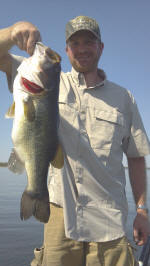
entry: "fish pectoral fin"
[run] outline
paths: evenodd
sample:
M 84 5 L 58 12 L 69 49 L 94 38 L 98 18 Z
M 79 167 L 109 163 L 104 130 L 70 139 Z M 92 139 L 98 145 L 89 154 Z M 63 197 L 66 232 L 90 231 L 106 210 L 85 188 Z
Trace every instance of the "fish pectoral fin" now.
M 25 169 L 24 164 L 19 158 L 14 148 L 13 148 L 10 155 L 8 162 L 8 169 L 14 173 L 20 174 L 23 173 L 24 169 Z
M 62 168 L 64 164 L 64 160 L 63 151 L 61 145 L 59 144 L 54 158 L 52 162 L 51 160 L 51 165 L 56 168 L 61 169 Z
M 24 114 L 27 119 L 29 122 L 33 122 L 35 119 L 35 109 L 32 99 L 29 97 L 23 100 Z
M 20 174 L 23 173 L 25 167 L 24 166 L 24 165 L 18 157 L 16 151 L 15 153 L 15 149 L 13 148 L 10 155 L 8 162 L 0 162 L 0 167 L 6 167 L 11 171 L 14 173 Z
M 14 118 L 15 114 L 15 102 L 13 102 L 13 103 L 9 108 L 6 114 L 5 115 L 6 118 Z

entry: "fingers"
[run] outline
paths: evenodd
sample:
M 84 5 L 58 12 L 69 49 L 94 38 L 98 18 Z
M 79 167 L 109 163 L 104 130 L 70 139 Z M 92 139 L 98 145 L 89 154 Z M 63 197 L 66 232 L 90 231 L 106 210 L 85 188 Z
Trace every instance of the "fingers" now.
M 135 241 L 138 246 L 144 245 L 147 242 L 148 236 L 150 232 L 148 216 L 146 213 L 137 213 L 137 217 L 136 215 L 133 226 L 133 236 Z
M 19 22 L 15 24 L 11 27 L 11 36 L 12 40 L 20 49 L 25 51 L 29 54 L 31 55 L 33 54 L 36 43 L 36 42 L 41 41 L 41 38 L 40 33 L 36 26 L 29 22 Z
M 135 243 L 137 244 L 139 241 L 139 235 L 138 230 L 134 229 L 133 231 L 133 235 Z
M 36 43 L 36 42 L 41 41 L 41 38 L 39 32 L 32 32 L 28 37 L 28 38 L 26 42 L 26 50 L 28 54 L 32 55 L 34 51 Z
M 135 242 L 138 246 L 142 246 L 143 245 L 147 242 L 148 234 L 145 232 L 140 231 L 142 230 L 134 229 L 133 233 Z

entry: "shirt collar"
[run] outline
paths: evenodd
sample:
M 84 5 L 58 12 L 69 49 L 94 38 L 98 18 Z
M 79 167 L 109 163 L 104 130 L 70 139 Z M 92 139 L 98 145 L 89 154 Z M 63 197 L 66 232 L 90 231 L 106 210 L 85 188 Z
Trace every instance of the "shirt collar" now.
M 104 85 L 106 80 L 106 76 L 105 72 L 101 69 L 98 69 L 98 72 L 101 77 L 102 77 L 102 81 L 94 86 L 93 87 L 89 87 L 87 88 L 86 86 L 85 79 L 83 73 L 81 73 L 77 71 L 72 67 L 71 74 L 75 83 L 79 86 L 83 87 L 82 88 L 88 89 L 92 89 L 103 86 Z

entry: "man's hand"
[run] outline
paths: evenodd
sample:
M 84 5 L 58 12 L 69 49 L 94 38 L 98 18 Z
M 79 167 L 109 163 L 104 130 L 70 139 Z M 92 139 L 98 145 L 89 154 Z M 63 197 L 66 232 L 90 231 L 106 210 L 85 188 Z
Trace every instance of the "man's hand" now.
M 146 176 L 146 172 L 145 161 L 144 157 L 139 157 L 135 158 L 128 158 L 129 173 L 130 181 L 135 201 L 136 206 L 142 205 L 146 205 L 146 195 L 147 189 L 146 180 L 147 182 Z M 145 209 L 137 209 L 137 214 L 134 221 L 133 228 L 133 234 L 136 244 L 140 246 L 145 244 L 147 240 L 147 238 L 150 233 L 150 227 L 148 219 L 148 215 Z
M 9 51 L 12 47 L 12 46 L 16 45 L 22 50 L 26 51 L 29 55 L 33 54 L 35 48 L 36 42 L 41 41 L 41 38 L 40 33 L 36 26 L 29 22 L 25 22 L 21 21 L 23 22 L 18 22 L 9 27 L 2 29 L 0 29 L 0 71 L 2 71 L 6 73 L 9 80 L 11 78 L 12 66 L 12 62 L 10 54 L 9 56 Z
M 20 49 L 25 51 L 30 55 L 32 55 L 33 54 L 36 42 L 41 41 L 41 38 L 40 33 L 36 26 L 29 22 L 27 22 L 21 21 L 23 22 L 18 22 L 11 26 L 10 29 L 11 39 L 14 45 L 17 45 Z
M 138 209 L 137 214 L 134 221 L 133 228 L 133 233 L 134 239 L 136 243 L 136 244 L 140 246 L 145 244 L 147 241 L 147 239 L 150 233 L 150 226 L 148 218 L 148 215 L 145 210 L 139 210 Z

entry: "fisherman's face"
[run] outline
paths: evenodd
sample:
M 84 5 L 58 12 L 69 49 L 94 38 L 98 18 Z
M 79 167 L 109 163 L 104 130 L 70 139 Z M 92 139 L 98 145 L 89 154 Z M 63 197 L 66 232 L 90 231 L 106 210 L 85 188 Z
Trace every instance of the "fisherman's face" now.
M 84 73 L 91 72 L 97 69 L 99 59 L 102 53 L 103 49 L 103 43 L 98 40 L 90 31 L 83 30 L 78 32 L 71 36 L 67 43 L 66 50 L 67 54 L 72 65 L 76 71 Z

